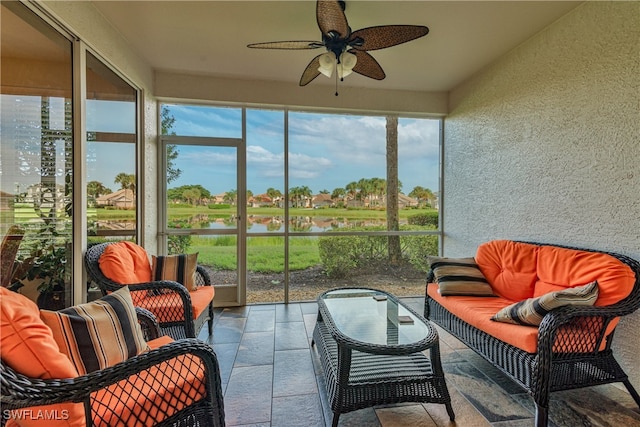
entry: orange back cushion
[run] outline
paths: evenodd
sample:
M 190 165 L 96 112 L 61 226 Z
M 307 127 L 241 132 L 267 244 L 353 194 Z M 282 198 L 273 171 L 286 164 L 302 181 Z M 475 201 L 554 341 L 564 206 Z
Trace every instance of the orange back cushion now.
M 24 296 L 0 287 L 0 347 L 2 361 L 13 369 L 31 378 L 52 379 L 74 378 L 78 376 L 78 372 L 68 358 L 61 353 L 49 329 L 39 317 L 39 310 L 35 303 Z M 16 420 L 20 426 L 43 426 L 42 420 L 28 419 L 29 414 L 35 414 L 40 410 L 53 414 L 68 411 L 68 419 L 46 420 L 46 426 L 80 426 L 85 424 L 83 407 L 81 403 L 75 404 L 68 403 L 30 408 L 32 412 L 22 412 L 27 419 Z M 16 414 L 21 414 L 18 409 Z
M 532 297 L 534 293 L 534 288 L 537 278 L 537 257 L 538 247 L 535 245 L 504 240 L 495 240 L 479 245 L 475 258 L 477 264 L 489 282 L 494 292 L 498 295 L 509 300 L 518 301 Z
M 535 286 L 534 296 L 539 296 L 549 292 L 582 285 L 592 282 L 597 280 L 599 292 L 595 305 L 602 306 L 613 304 L 629 295 L 635 283 L 635 275 L 631 268 L 616 258 L 606 254 L 547 246 L 541 246 L 538 252 L 538 275 L 539 279 Z
M 151 281 L 151 265 L 146 250 L 137 244 L 127 241 L 123 241 L 107 245 L 99 260 L 100 269 L 105 276 L 117 283 L 124 284 L 146 283 Z

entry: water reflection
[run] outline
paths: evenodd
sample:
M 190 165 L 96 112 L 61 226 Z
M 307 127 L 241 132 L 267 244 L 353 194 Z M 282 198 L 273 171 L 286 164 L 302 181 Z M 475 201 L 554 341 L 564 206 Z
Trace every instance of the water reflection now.
M 343 218 L 316 216 L 294 216 L 289 218 L 289 230 L 296 232 L 321 232 L 360 227 L 385 226 L 386 222 L 384 219 L 368 219 L 352 220 Z M 284 232 L 284 218 L 281 216 L 272 216 L 250 215 L 247 220 L 247 231 L 258 233 L 267 232 Z M 219 221 L 209 222 L 209 228 L 223 228 L 226 224 L 221 226 Z
M 313 216 L 295 216 L 290 218 L 289 223 L 290 231 L 299 232 L 321 232 L 360 227 L 385 226 L 386 222 L 384 219 L 365 219 L 351 220 L 344 218 Z M 206 214 L 197 214 L 184 219 L 172 220 L 170 227 L 176 229 L 182 228 L 199 229 L 231 229 L 237 227 L 237 222 L 235 218 L 221 218 Z M 284 232 L 284 217 L 277 216 L 250 215 L 247 219 L 247 230 L 255 233 L 274 232 Z M 117 220 L 101 220 L 97 222 L 98 230 L 128 230 L 135 229 L 135 221 Z M 401 221 L 401 225 L 406 222 Z

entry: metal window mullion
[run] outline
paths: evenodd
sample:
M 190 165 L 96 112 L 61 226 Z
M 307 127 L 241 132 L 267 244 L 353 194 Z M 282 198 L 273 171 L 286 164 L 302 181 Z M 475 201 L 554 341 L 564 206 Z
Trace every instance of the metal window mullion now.
M 444 191 L 445 187 L 444 180 L 444 154 L 445 150 L 444 133 L 444 123 L 445 119 L 441 118 L 439 121 L 439 184 L 438 207 L 438 228 L 439 232 L 438 249 L 440 255 L 444 255 L 444 221 L 443 217 L 444 209 Z
M 247 177 L 246 168 L 247 160 L 246 151 L 247 147 L 246 124 L 246 108 L 242 107 L 242 138 L 238 147 L 237 145 L 237 168 L 236 172 L 238 193 L 237 198 L 238 202 L 237 207 L 237 270 L 238 286 L 237 295 L 240 306 L 246 305 L 247 283 L 247 265 L 246 261 L 247 251 L 247 232 L 246 228 L 247 192 Z
M 72 216 L 72 240 L 73 244 L 72 267 L 72 306 L 87 301 L 87 281 L 82 261 L 87 245 L 87 197 L 86 186 L 87 180 L 86 155 L 87 149 L 86 124 L 86 47 L 82 41 L 72 42 L 72 66 L 73 80 L 72 99 L 73 123 L 72 127 L 73 153 Z
M 168 253 L 168 246 L 167 242 L 168 236 L 167 218 L 168 214 L 166 173 L 167 171 L 166 147 L 168 143 L 164 135 L 162 135 L 161 112 L 162 105 L 160 103 L 158 112 L 157 129 L 159 142 L 158 147 L 157 160 L 158 164 L 157 173 L 157 198 L 159 202 L 157 206 L 158 216 L 158 224 L 157 228 L 159 233 L 158 243 L 158 254 L 164 254 Z
M 285 106 L 284 113 L 284 194 L 284 223 L 285 227 L 284 232 L 284 283 L 285 287 L 284 292 L 284 303 L 289 304 L 289 287 L 290 283 L 289 258 L 289 223 L 289 196 L 288 192 L 289 184 L 289 137 L 289 110 Z

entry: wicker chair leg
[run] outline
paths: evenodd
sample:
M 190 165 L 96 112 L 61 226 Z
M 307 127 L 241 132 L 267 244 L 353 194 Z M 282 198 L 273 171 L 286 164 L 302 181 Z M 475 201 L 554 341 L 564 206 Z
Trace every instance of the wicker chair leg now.
M 209 305 L 209 318 L 207 323 L 208 329 L 208 333 L 209 337 L 211 337 L 213 332 L 213 321 L 214 317 L 213 302 Z
M 540 406 L 537 402 L 536 404 L 535 425 L 537 427 L 547 427 L 548 423 L 548 408 Z
M 455 414 L 452 407 L 451 403 L 450 402 L 445 404 L 447 412 L 450 418 L 450 421 L 455 421 Z
M 623 383 L 634 400 L 640 409 L 640 396 L 628 379 L 623 381 Z
M 337 427 L 338 425 L 338 424 L 340 413 L 334 413 L 332 424 L 332 427 Z

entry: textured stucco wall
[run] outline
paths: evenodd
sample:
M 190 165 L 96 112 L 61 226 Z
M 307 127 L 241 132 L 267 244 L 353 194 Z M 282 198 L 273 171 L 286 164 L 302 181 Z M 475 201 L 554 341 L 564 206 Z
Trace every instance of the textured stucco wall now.
M 491 239 L 504 238 L 556 243 L 615 251 L 640 259 L 640 2 L 586 2 L 454 90 L 450 96 L 450 114 L 445 121 L 444 201 L 444 254 L 450 256 L 473 255 L 478 244 Z M 617 356 L 631 377 L 631 381 L 640 391 L 640 311 L 622 319 L 614 345 Z

